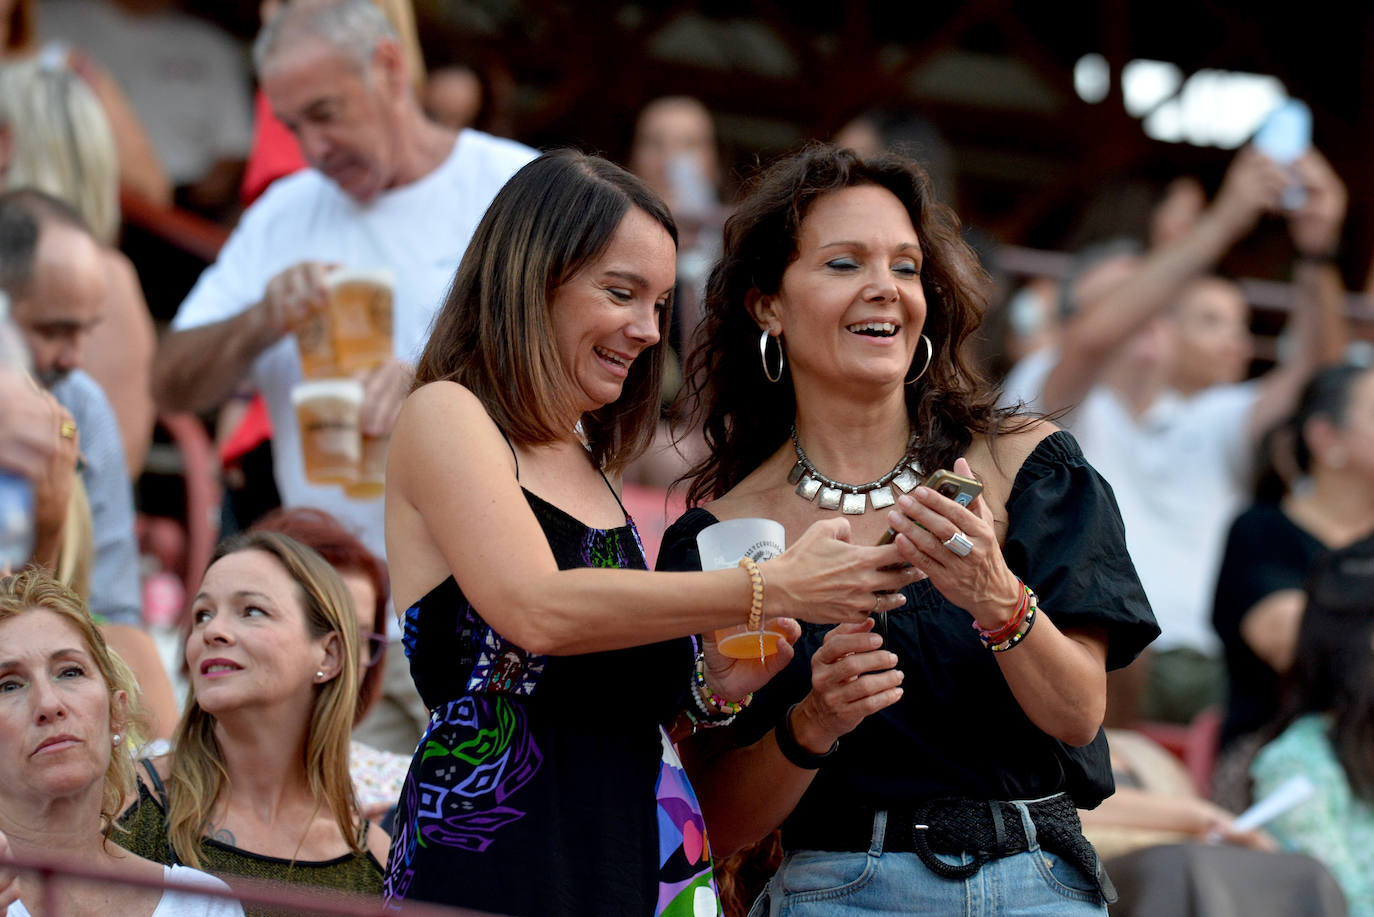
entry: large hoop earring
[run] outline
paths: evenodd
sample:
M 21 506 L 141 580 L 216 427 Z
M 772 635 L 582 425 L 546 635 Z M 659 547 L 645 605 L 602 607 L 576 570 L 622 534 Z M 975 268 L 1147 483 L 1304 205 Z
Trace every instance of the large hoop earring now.
M 764 328 L 760 340 L 760 350 L 763 373 L 769 382 L 776 383 L 782 379 L 785 363 L 785 357 L 780 338 L 775 338 Z M 778 366 L 776 375 L 769 372 L 769 363 L 767 355 L 769 340 L 776 340 L 778 347 Z
M 907 385 L 912 385 L 920 379 L 928 369 L 933 357 L 933 346 L 931 341 L 924 333 L 919 336 L 925 344 L 927 351 L 927 358 L 921 370 L 912 378 L 903 382 Z

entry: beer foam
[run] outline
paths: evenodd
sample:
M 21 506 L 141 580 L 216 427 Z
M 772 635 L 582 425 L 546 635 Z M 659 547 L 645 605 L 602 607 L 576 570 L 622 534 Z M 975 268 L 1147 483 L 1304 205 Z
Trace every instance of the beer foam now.
M 363 401 L 364 391 L 362 383 L 355 379 L 334 378 L 328 379 L 302 381 L 292 388 L 291 399 L 293 406 L 298 407 L 305 402 L 323 398 L 353 401 L 359 404 Z
M 336 287 L 351 283 L 367 283 L 393 290 L 395 286 L 394 273 L 388 268 L 352 268 L 344 267 L 332 271 L 326 275 L 326 287 L 332 292 Z

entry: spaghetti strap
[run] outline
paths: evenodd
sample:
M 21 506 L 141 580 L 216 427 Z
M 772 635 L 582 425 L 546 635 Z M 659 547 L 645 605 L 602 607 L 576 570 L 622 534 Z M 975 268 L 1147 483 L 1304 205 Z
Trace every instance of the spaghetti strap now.
M 504 431 L 498 428 L 498 431 L 506 443 L 512 454 L 513 459 L 515 463 L 515 468 L 517 483 L 519 480 L 519 463 L 518 456 L 509 438 Z
M 152 762 L 150 758 L 144 758 L 140 761 L 151 780 L 154 791 L 159 802 L 165 811 L 169 808 L 169 798 L 164 784 L 161 778 Z
M 619 494 L 615 490 L 601 468 L 597 465 L 597 469 L 607 487 L 610 491 L 622 511 L 627 523 L 630 521 L 630 515 L 624 505 Z

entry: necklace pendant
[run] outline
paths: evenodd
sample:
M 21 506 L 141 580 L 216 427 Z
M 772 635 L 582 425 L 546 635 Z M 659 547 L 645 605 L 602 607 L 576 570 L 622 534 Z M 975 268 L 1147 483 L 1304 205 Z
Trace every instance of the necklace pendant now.
M 806 469 L 802 463 L 798 461 L 789 472 L 787 478 L 789 484 L 796 485 L 805 473 Z
M 822 486 L 820 489 L 819 498 L 819 505 L 822 509 L 831 510 L 839 509 L 842 495 L 841 491 L 835 488 Z
M 901 489 L 903 493 L 909 493 L 919 485 L 920 480 L 911 467 L 904 468 L 891 482 Z
M 881 509 L 894 505 L 895 501 L 891 486 L 884 486 L 875 489 L 868 493 L 868 497 L 874 509 Z
M 862 514 L 867 510 L 865 493 L 845 493 L 842 498 L 841 503 L 841 510 L 843 514 L 856 515 Z
M 804 475 L 798 484 L 795 492 L 805 500 L 810 501 L 814 499 L 821 487 L 821 483 L 808 475 Z

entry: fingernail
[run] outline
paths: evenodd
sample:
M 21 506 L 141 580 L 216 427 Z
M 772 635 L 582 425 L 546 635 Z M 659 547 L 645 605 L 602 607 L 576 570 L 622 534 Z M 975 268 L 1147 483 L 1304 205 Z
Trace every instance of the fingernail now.
M 898 663 L 898 658 L 895 653 L 888 652 L 887 657 L 890 665 L 894 666 Z
M 881 646 L 882 640 L 879 635 L 874 634 L 869 636 L 869 640 L 870 646 L 875 648 Z

